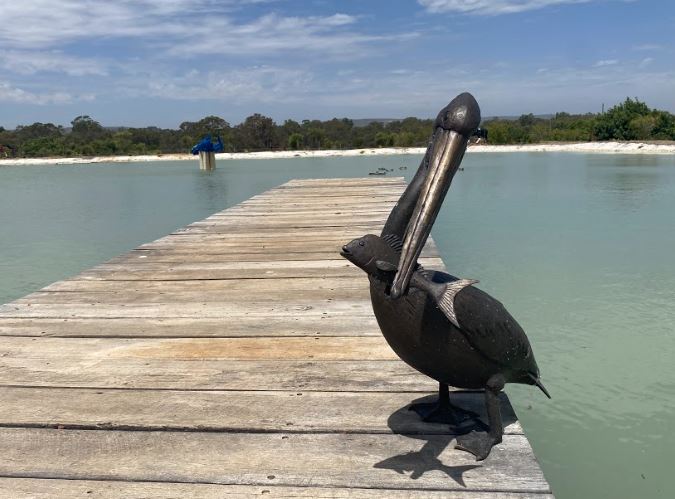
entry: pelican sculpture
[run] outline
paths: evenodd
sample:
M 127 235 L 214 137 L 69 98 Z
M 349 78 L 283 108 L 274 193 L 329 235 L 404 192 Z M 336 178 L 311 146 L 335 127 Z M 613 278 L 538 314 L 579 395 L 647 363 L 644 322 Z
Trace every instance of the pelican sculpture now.
M 415 369 L 439 382 L 439 398 L 435 404 L 419 404 L 411 407 L 426 421 L 450 423 L 459 434 L 456 447 L 471 453 L 479 460 L 485 459 L 495 444 L 501 442 L 503 433 L 498 394 L 507 382 L 536 385 L 549 397 L 539 378 L 539 370 L 526 334 L 500 302 L 473 286 L 478 281 L 457 278 L 446 273 L 421 269 L 417 261 L 466 149 L 469 138 L 480 122 L 480 109 L 472 95 L 463 93 L 451 101 L 438 115 L 427 151 L 415 175 L 390 214 L 380 236 L 366 235 L 343 246 L 341 255 L 368 273 L 373 310 L 385 339 L 399 357 Z M 468 434 L 464 422 L 476 416 L 450 404 L 448 385 L 466 389 L 484 389 L 489 427 L 477 423 Z

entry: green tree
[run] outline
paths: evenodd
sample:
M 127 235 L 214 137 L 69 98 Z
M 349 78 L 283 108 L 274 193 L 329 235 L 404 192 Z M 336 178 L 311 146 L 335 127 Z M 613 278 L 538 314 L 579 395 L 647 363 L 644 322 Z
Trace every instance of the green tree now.
M 191 122 L 187 121 L 180 124 L 179 129 L 184 133 L 196 138 L 200 139 L 209 134 L 213 136 L 220 136 L 222 137 L 228 135 L 231 129 L 230 125 L 227 121 L 220 117 L 211 115 L 203 118 L 196 122 Z
M 236 127 L 236 137 L 238 141 L 238 145 L 241 149 L 250 151 L 271 150 L 277 148 L 276 135 L 275 131 L 276 125 L 272 119 L 257 113 L 246 118 L 245 121 Z
M 36 122 L 31 125 L 25 126 L 18 126 L 16 129 L 15 134 L 20 141 L 26 141 L 39 138 L 51 138 L 63 136 L 63 131 L 62 127 L 49 123 L 44 124 L 39 122 Z
M 651 111 L 647 105 L 637 99 L 633 100 L 628 97 L 623 103 L 615 106 L 596 118 L 593 128 L 593 132 L 595 137 L 600 140 L 635 140 L 639 138 L 638 136 L 644 129 L 646 122 L 637 119 L 650 115 Z
M 288 145 L 289 149 L 294 150 L 298 150 L 302 148 L 303 142 L 303 135 L 300 133 L 295 132 L 297 133 L 292 133 L 288 138 Z
M 106 132 L 99 122 L 86 115 L 76 117 L 71 123 L 72 127 L 71 135 L 75 138 L 81 141 L 88 141 L 100 138 L 106 135 Z
M 307 129 L 306 134 L 306 144 L 309 148 L 314 149 L 321 149 L 324 144 L 326 140 L 326 134 L 324 130 L 319 126 L 312 126 Z
M 378 147 L 390 147 L 394 145 L 394 135 L 387 132 L 382 131 L 376 133 L 375 138 L 375 145 Z
M 656 117 L 654 126 L 652 130 L 652 138 L 660 140 L 675 140 L 675 117 L 673 114 L 663 111 L 654 111 L 655 117 Z

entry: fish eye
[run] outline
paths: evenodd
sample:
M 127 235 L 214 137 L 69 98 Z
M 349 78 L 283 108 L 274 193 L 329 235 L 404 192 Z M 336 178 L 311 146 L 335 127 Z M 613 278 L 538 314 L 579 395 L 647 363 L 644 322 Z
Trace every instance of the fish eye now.
M 363 241 L 359 241 L 359 246 L 365 246 L 365 242 Z

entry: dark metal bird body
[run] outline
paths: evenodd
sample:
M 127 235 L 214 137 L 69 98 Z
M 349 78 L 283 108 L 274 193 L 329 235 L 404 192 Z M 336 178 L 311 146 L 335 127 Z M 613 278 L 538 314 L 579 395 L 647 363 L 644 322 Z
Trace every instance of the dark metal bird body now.
M 490 431 L 472 433 L 458 437 L 458 448 L 471 452 L 479 459 L 487 457 L 493 445 L 501 441 L 503 432 L 498 395 L 506 382 L 536 385 L 549 396 L 539 379 L 539 372 L 526 334 L 501 303 L 486 293 L 472 286 L 476 281 L 459 279 L 446 273 L 420 269 L 417 261 L 454 175 L 458 170 L 470 136 L 480 122 L 480 109 L 471 94 L 460 94 L 439 113 L 428 149 L 415 175 L 389 216 L 380 236 L 368 235 L 353 241 L 343 247 L 342 255 L 368 273 L 373 310 L 385 339 L 400 358 L 414 368 L 439 382 L 439 402 L 431 407 L 413 407 L 427 421 L 461 423 L 462 419 L 457 416 L 458 409 L 449 403 L 448 386 L 470 389 L 484 388 Z
M 391 299 L 390 290 L 400 255 L 395 235 L 383 237 L 368 235 L 351 242 L 343 248 L 343 256 L 368 273 L 373 310 L 385 339 L 398 356 L 412 367 L 441 383 L 464 389 L 483 389 L 492 375 L 501 374 L 506 382 L 533 384 L 532 377 L 538 378 L 539 371 L 526 334 L 501 303 L 473 285 L 476 281 L 464 280 L 443 272 L 417 268 L 413 274 L 408 292 L 399 299 Z M 452 303 L 451 311 L 442 305 L 444 293 Z

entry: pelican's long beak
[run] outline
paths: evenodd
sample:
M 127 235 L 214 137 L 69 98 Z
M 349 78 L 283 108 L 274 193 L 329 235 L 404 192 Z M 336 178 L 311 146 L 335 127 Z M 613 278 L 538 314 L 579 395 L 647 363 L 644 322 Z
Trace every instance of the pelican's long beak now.
M 427 173 L 414 210 L 405 233 L 398 271 L 392 284 L 391 291 L 392 298 L 398 298 L 406 292 L 418 258 L 426 242 L 452 180 L 461 163 L 471 134 L 480 122 L 480 110 L 474 98 L 468 92 L 458 96 L 439 113 L 432 141 Z

